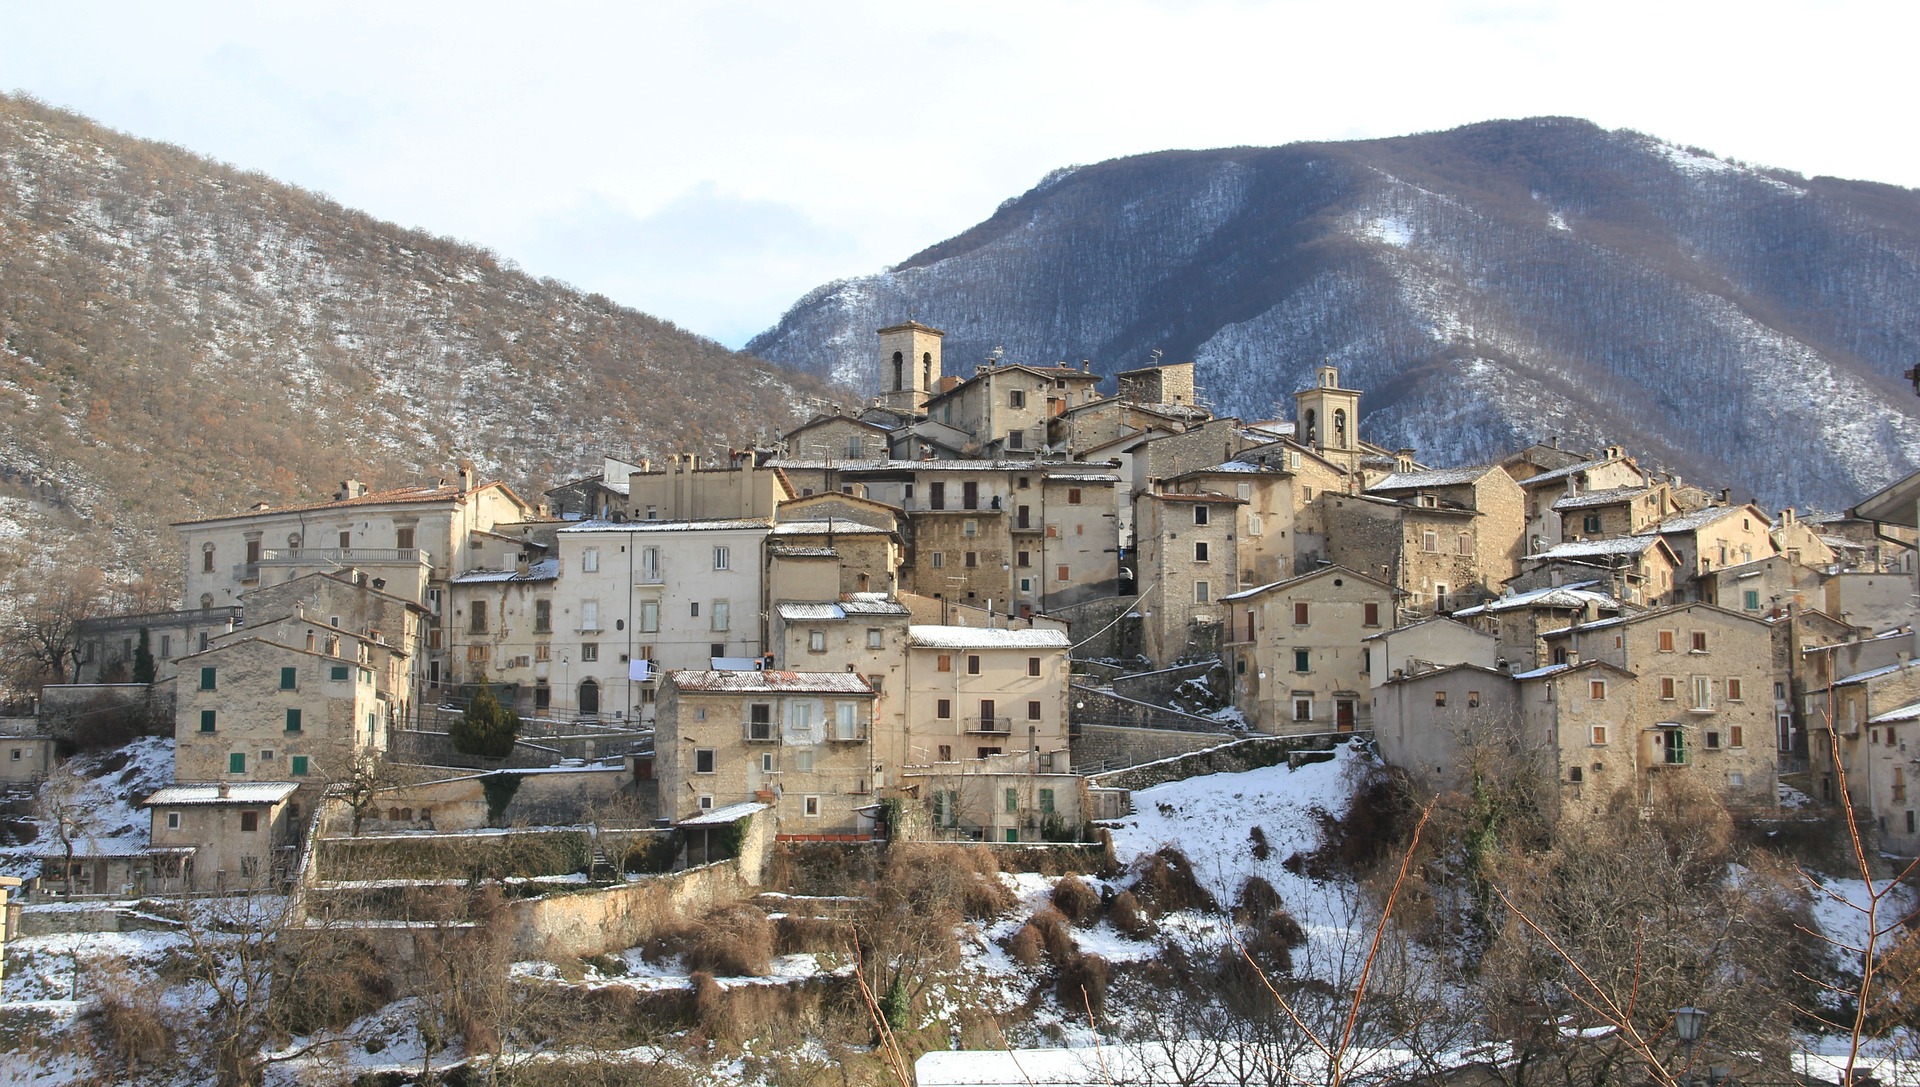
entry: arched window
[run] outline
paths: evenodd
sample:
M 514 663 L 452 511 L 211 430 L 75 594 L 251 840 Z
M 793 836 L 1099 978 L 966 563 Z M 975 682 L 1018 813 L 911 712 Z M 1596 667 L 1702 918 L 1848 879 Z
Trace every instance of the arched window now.
M 922 387 L 929 392 L 934 391 L 932 390 L 931 367 L 931 352 L 923 353 L 923 358 L 922 363 L 923 367 L 922 382 Z
M 200 607 L 202 611 L 210 611 L 213 606 L 214 600 L 212 593 L 202 593 L 200 600 Z
M 1333 414 L 1333 424 L 1334 444 L 1336 448 L 1344 449 L 1348 447 L 1346 414 L 1344 409 L 1336 409 Z
M 1317 435 L 1317 412 L 1313 409 L 1307 409 L 1304 415 L 1304 433 L 1303 438 L 1304 442 L 1310 445 L 1315 443 Z
M 904 357 L 902 352 L 896 351 L 893 355 L 893 389 L 898 392 L 904 389 Z

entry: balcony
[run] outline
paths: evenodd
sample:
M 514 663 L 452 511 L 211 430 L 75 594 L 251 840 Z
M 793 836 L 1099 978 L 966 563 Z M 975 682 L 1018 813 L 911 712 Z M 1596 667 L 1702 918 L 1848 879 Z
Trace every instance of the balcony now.
M 349 547 L 345 548 L 304 548 L 270 549 L 264 552 L 261 561 L 266 564 L 315 564 L 328 563 L 342 565 L 367 564 L 418 564 L 425 559 L 424 550 L 416 548 L 383 548 Z
M 242 582 L 258 582 L 260 562 L 249 563 L 235 564 L 232 569 L 232 575 L 235 580 Z
M 844 730 L 838 722 L 829 722 L 826 740 L 830 743 L 857 743 L 866 741 L 868 737 L 868 724 L 865 720 L 854 722 L 850 728 Z
M 747 721 L 742 724 L 744 743 L 777 743 L 779 739 L 779 733 L 774 723 L 770 721 Z
M 970 717 L 963 719 L 964 730 L 966 734 L 1010 735 L 1012 730 L 1012 721 L 1010 717 L 1003 716 L 983 717 Z

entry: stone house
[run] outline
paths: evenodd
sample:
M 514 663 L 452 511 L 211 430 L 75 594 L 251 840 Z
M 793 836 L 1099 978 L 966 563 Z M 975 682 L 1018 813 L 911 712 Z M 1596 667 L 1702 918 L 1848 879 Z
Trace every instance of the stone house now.
M 1654 529 L 1643 530 L 1658 533 L 1675 551 L 1687 594 L 1694 599 L 1702 599 L 1702 581 L 1709 572 L 1766 558 L 1775 553 L 1770 518 L 1755 505 L 1743 504 L 1710 506 L 1667 517 Z
M 331 501 L 276 508 L 262 504 L 244 513 L 177 523 L 186 554 L 183 607 L 206 609 L 236 605 L 248 590 L 317 572 L 334 574 L 422 605 L 434 616 L 440 616 L 447 583 L 455 574 L 486 565 L 489 552 L 525 550 L 523 545 L 489 536 L 495 525 L 526 523 L 537 511 L 502 482 L 475 482 L 471 466 L 463 466 L 456 482 L 372 492 L 356 481 L 344 481 Z M 423 666 L 430 685 L 447 671 L 446 651 L 430 642 Z
M 774 669 L 815 672 L 853 672 L 863 676 L 874 693 L 872 739 L 875 788 L 883 788 L 898 782 L 899 769 L 905 762 L 904 739 L 908 732 L 907 645 L 912 616 L 905 604 L 874 594 L 856 594 L 838 601 L 778 603 L 772 610 L 769 646 Z
M 690 453 L 668 456 L 665 469 L 653 470 L 649 464 L 629 474 L 627 520 L 670 521 L 771 518 L 779 502 L 795 497 L 781 473 L 759 465 L 751 451 L 735 454 L 724 464 L 700 465 L 698 456 Z
M 1041 772 L 1067 772 L 1070 768 L 1067 713 L 1070 639 L 1064 632 L 1048 629 L 1021 630 L 913 624 L 908 632 L 906 733 L 902 739 L 902 766 L 956 762 L 1012 752 L 1037 752 Z
M 1918 614 L 1915 605 L 1915 578 L 1912 572 L 1890 571 L 1843 570 L 1823 577 L 1821 588 L 1823 597 L 1822 610 L 1855 625 L 1881 631 L 1912 625 Z
M 142 801 L 151 814 L 148 893 L 175 891 L 212 892 L 269 888 L 290 876 L 306 827 L 293 797 L 299 785 L 286 781 L 177 784 L 161 788 Z
M 772 525 L 768 547 L 829 556 L 835 561 L 835 588 L 829 595 L 876 592 L 885 595 L 897 591 L 904 559 L 904 547 L 900 535 L 890 528 L 850 520 L 828 519 L 783 519 Z
M 1412 774 L 1434 790 L 1458 786 L 1464 748 L 1482 739 L 1504 745 L 1516 737 L 1519 724 L 1520 685 L 1504 670 L 1466 662 L 1394 671 L 1372 692 L 1374 740 L 1385 762 Z
M 581 522 L 558 531 L 558 568 L 550 613 L 553 630 L 548 662 L 534 661 L 548 664 L 547 676 L 555 691 L 551 712 L 555 717 L 639 721 L 652 720 L 657 676 L 665 670 L 711 668 L 715 657 L 749 661 L 763 654 L 764 546 L 773 526 L 770 518 Z
M 1137 573 L 1144 651 L 1150 660 L 1162 665 L 1219 654 L 1223 638 L 1218 600 L 1238 588 L 1237 511 L 1245 501 L 1223 493 L 1154 492 L 1139 496 L 1135 504 L 1138 546 Z
M 1704 572 L 1695 578 L 1695 592 L 1700 600 L 1758 617 L 1776 615 L 1820 605 L 1824 600 L 1821 575 L 1814 569 L 1797 564 L 1782 553 Z
M 1226 640 L 1221 655 L 1231 674 L 1235 705 L 1251 726 L 1266 733 L 1303 733 L 1365 729 L 1372 724 L 1365 637 L 1386 628 L 1393 618 L 1395 592 L 1391 586 L 1343 567 L 1329 566 L 1312 573 L 1224 597 L 1220 603 Z
M 805 460 L 830 461 L 836 459 L 859 462 L 888 459 L 892 445 L 894 429 L 869 420 L 836 412 L 817 416 L 782 435 L 783 455 Z
M 735 804 L 756 801 L 773 805 L 780 838 L 863 838 L 871 835 L 877 810 L 871 736 L 874 693 L 860 673 L 849 672 L 673 670 L 661 681 L 656 746 L 661 816 L 676 821 Z
M 85 619 L 76 626 L 77 657 L 72 683 L 87 684 L 130 681 L 141 630 L 148 633 L 148 652 L 153 656 L 156 681 L 171 679 L 177 674 L 177 658 L 204 648 L 213 640 L 240 625 L 242 612 L 239 605 L 159 612 L 134 613 Z
M 1593 491 L 1570 491 L 1551 501 L 1550 511 L 1560 522 L 1559 542 L 1586 540 L 1638 534 L 1659 525 L 1662 520 L 1679 512 L 1664 483 L 1636 483 Z
M 1809 696 L 1840 676 L 1852 675 L 1897 662 L 1899 653 L 1911 647 L 1906 635 L 1876 636 L 1817 610 L 1796 611 L 1775 622 L 1776 656 L 1785 660 L 1785 690 L 1776 689 L 1777 736 L 1783 769 L 1806 770 L 1810 736 L 1826 722 L 1809 717 L 1813 704 Z
M 1575 625 L 1543 634 L 1552 664 L 1517 676 L 1523 682 L 1522 711 L 1535 729 L 1556 737 L 1561 756 L 1563 800 L 1591 813 L 1622 789 L 1639 804 L 1662 776 L 1683 776 L 1717 794 L 1733 808 L 1770 808 L 1775 804 L 1774 689 L 1776 678 L 1772 630 L 1767 623 L 1707 604 L 1692 603 Z M 1603 767 L 1599 781 L 1573 773 L 1587 765 L 1583 751 Z M 1610 675 L 1588 675 L 1590 665 L 1601 665 Z
M 1452 617 L 1496 637 L 1497 643 L 1496 659 L 1503 660 L 1514 670 L 1525 671 L 1549 663 L 1541 634 L 1546 631 L 1560 629 L 1576 623 L 1615 616 L 1624 612 L 1621 603 L 1603 588 L 1600 579 L 1509 593 L 1474 607 L 1455 611 Z
M 1667 602 L 1673 596 L 1681 574 L 1680 560 L 1671 547 L 1657 534 L 1565 542 L 1524 558 L 1521 573 L 1506 582 L 1506 588 L 1516 593 L 1598 580 L 1599 587 L 1613 597 L 1628 604 L 1650 608 Z
M 1507 672 L 1507 659 L 1501 656 L 1498 638 L 1454 618 L 1430 617 L 1399 627 L 1367 635 L 1362 639 L 1363 657 L 1370 686 L 1377 689 L 1399 674 L 1410 674 L 1460 664 Z
M 1494 594 L 1495 587 L 1511 576 L 1522 525 L 1519 489 L 1505 473 L 1491 467 L 1395 472 L 1383 477 L 1374 489 L 1362 494 L 1326 493 L 1318 497 L 1330 558 L 1337 563 L 1402 588 L 1401 617 L 1412 618 L 1469 606 Z M 1410 457 L 1401 457 L 1402 467 L 1410 465 Z
M 632 473 L 648 471 L 648 465 L 605 455 L 601 469 L 597 474 L 581 477 L 549 489 L 543 493 L 552 516 L 563 521 L 624 519 L 629 508 L 629 477 Z
M 457 621 L 449 630 L 451 657 L 458 665 L 451 680 L 466 697 L 481 683 L 490 684 L 502 704 L 528 716 L 546 716 L 553 708 L 553 609 L 559 559 L 549 559 L 506 570 L 477 570 L 450 579 L 448 602 Z
M 972 376 L 928 398 L 925 409 L 928 419 L 965 435 L 961 455 L 1017 458 L 1035 456 L 1048 444 L 1048 422 L 1074 406 L 1090 404 L 1100 398 L 1095 388 L 1102 378 L 1087 370 L 1063 365 L 1043 366 L 1001 363 L 997 360 L 979 364 Z
M 1312 451 L 1300 449 L 1287 440 L 1247 449 L 1234 459 L 1166 480 L 1166 490 L 1175 492 L 1232 494 L 1246 503 L 1237 510 L 1236 541 L 1241 589 L 1280 580 L 1312 570 L 1327 547 L 1314 496 L 1343 488 L 1345 480 L 1339 469 Z
M 1560 449 L 1555 438 L 1554 444 L 1532 446 L 1503 460 L 1500 466 L 1520 484 L 1526 500 L 1525 547 L 1528 554 L 1540 551 L 1568 538 L 1562 513 L 1554 508 L 1557 502 L 1571 494 L 1620 490 L 1644 486 L 1648 481 L 1635 462 L 1618 446 L 1608 446 L 1599 456 Z
M 1857 804 L 1870 809 L 1879 833 L 1879 849 L 1900 857 L 1920 856 L 1920 824 L 1916 824 L 1916 809 L 1920 804 L 1910 793 L 1920 756 L 1920 694 L 1915 699 L 1867 718 L 1864 743 L 1857 730 L 1848 746 L 1848 789 Z
M 1904 650 L 1893 663 L 1835 678 L 1830 685 L 1810 690 L 1806 715 L 1809 726 L 1809 767 L 1815 798 L 1828 804 L 1838 800 L 1839 774 L 1835 766 L 1836 746 L 1841 767 L 1846 771 L 1848 793 L 1853 805 L 1875 809 L 1876 817 L 1891 809 L 1892 768 L 1902 767 L 1901 780 L 1912 774 L 1904 758 L 1888 758 L 1879 782 L 1883 789 L 1877 796 L 1873 791 L 1875 780 L 1866 762 L 1881 760 L 1886 753 L 1875 751 L 1876 747 L 1896 746 L 1901 739 L 1914 739 L 1902 712 L 1909 704 L 1920 701 L 1920 663 Z M 1906 825 L 1904 795 L 1891 824 L 1896 830 Z
M 904 797 L 917 802 L 919 819 L 909 820 L 900 837 L 1018 843 L 1072 838 L 1089 817 L 1084 778 L 1072 773 L 1041 771 L 1036 752 L 1020 752 L 911 768 L 903 782 Z
M 30 724 L 20 727 L 8 726 L 0 729 L 0 782 L 13 783 L 37 783 L 44 780 L 55 766 L 55 741 L 53 736 L 41 733 Z
M 310 809 L 328 783 L 348 781 L 363 763 L 382 757 L 397 719 L 397 709 L 378 689 L 372 644 L 345 633 L 326 633 L 309 650 L 240 633 L 182 661 L 183 676 L 177 684 L 175 724 L 175 779 L 182 782 L 289 782 L 303 791 L 296 803 Z

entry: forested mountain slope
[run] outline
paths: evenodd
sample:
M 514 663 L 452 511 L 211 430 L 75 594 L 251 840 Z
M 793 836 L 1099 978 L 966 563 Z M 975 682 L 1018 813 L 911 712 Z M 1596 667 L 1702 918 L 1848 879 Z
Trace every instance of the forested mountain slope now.
M 1781 503 L 1840 506 L 1920 464 L 1920 401 L 1899 374 L 1920 359 L 1920 192 L 1750 167 L 1628 131 L 1606 131 L 1579 119 L 1500 121 L 1397 139 L 1151 154 L 1057 172 L 973 229 L 921 252 L 887 273 L 825 285 L 805 297 L 747 350 L 863 390 L 872 385 L 873 330 L 908 314 L 946 330 L 947 373 L 965 373 L 997 346 L 1013 361 L 1091 360 L 1104 373 L 1145 365 L 1155 348 L 1172 361 L 1192 359 L 1218 412 L 1264 418 L 1325 359 L 1341 366 L 1343 384 L 1363 389 L 1364 435 L 1388 447 L 1412 445 L 1434 463 L 1471 462 L 1555 433 L 1587 445 L 1619 440 L 1653 464 Z
M 724 448 L 790 422 L 797 402 L 820 391 L 818 383 L 567 286 L 520 273 L 480 248 L 382 223 L 316 195 L 170 147 L 127 137 L 29 100 L 0 97 L 0 581 L 29 555 L 132 569 L 156 563 L 178 577 L 167 521 L 325 495 L 344 477 L 386 485 L 451 474 L 460 457 L 536 496 L 548 483 L 597 465 L 603 451 L 640 454 Z

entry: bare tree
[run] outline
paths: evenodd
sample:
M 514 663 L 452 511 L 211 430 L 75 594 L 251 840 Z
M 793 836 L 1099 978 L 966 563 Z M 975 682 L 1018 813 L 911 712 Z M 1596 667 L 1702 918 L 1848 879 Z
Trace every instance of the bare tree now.
M 91 567 L 62 570 L 28 587 L 15 582 L 12 593 L 20 603 L 0 634 L 0 667 L 13 687 L 30 692 L 47 683 L 68 683 L 79 661 L 78 625 L 102 609 L 103 589 L 100 573 Z

